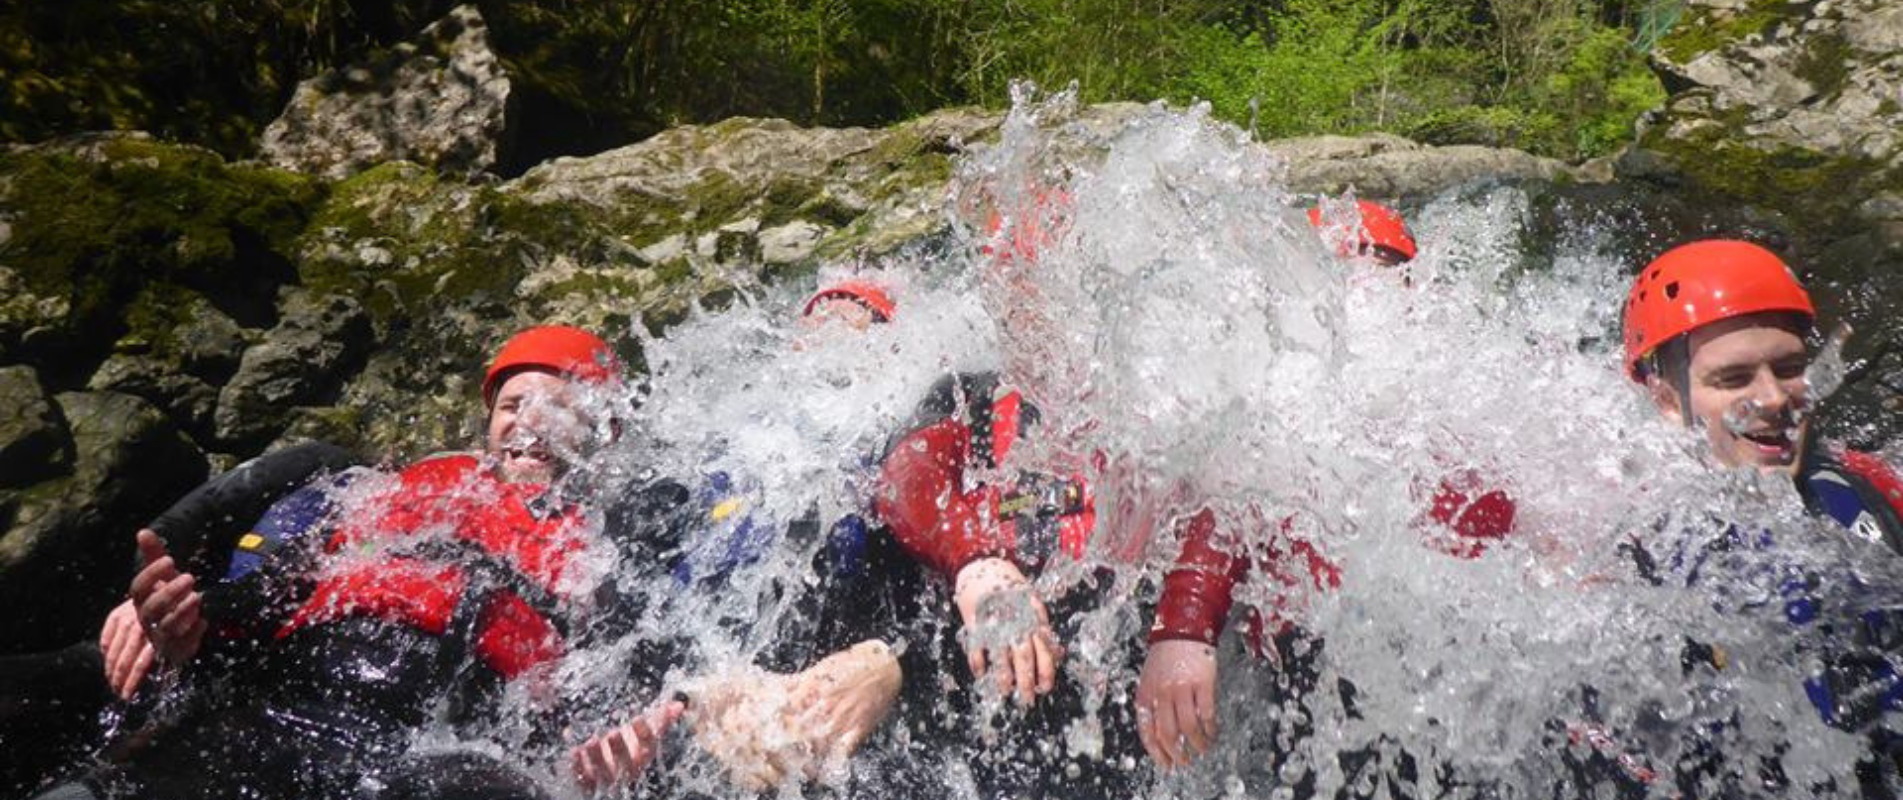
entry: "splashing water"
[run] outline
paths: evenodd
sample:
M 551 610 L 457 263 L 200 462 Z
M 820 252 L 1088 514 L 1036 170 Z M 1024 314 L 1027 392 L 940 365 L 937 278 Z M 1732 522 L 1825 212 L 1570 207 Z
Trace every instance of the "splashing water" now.
M 1157 582 L 1176 558 L 1178 522 L 1208 508 L 1229 547 L 1253 551 L 1295 537 L 1310 544 L 1341 573 L 1338 588 L 1251 572 L 1237 600 L 1306 631 L 1294 654 L 1313 673 L 1311 690 L 1289 691 L 1291 662 L 1253 656 L 1236 630 L 1223 649 L 1218 750 L 1187 773 L 1151 775 L 1140 754 L 1125 763 L 1161 794 L 1262 796 L 1370 794 L 1411 767 L 1420 792 L 1512 797 L 1600 791 L 1573 766 L 1597 757 L 1652 796 L 1712 791 L 1733 772 L 1747 793 L 1848 791 L 1860 741 L 1821 723 L 1803 694 L 1820 642 L 1783 620 L 1791 576 L 1818 574 L 1823 607 L 1872 607 L 1896 600 L 1893 559 L 1805 516 L 1789 480 L 1717 471 L 1703 462 L 1698 436 L 1660 421 L 1608 351 L 1629 266 L 1605 252 L 1606 232 L 1583 222 L 1547 254 L 1524 249 L 1529 196 L 1514 186 L 1468 187 L 1433 198 L 1410 214 L 1421 254 L 1400 269 L 1335 256 L 1335 244 L 1354 234 L 1353 198 L 1324 198 L 1320 237 L 1282 178 L 1284 166 L 1206 110 L 1153 107 L 1111 126 L 1080 118 L 1072 94 L 1039 99 L 1023 89 L 997 143 L 962 163 L 946 206 L 955 236 L 875 265 L 827 265 L 819 284 L 850 274 L 876 275 L 898 299 L 893 321 L 863 331 L 798 323 L 804 287 L 758 288 L 642 343 L 652 372 L 624 440 L 594 467 L 604 475 L 663 474 L 697 485 L 721 479 L 763 529 L 866 513 L 876 459 L 905 428 L 933 381 L 948 373 L 993 369 L 1043 411 L 1039 429 L 982 479 L 1000 480 L 1021 470 L 1088 475 L 1099 521 L 1084 562 L 1114 576 L 1069 643 L 1063 674 L 1090 692 L 1089 713 L 1125 703 L 1138 674 L 1121 644 L 1146 628 Z M 558 679 L 572 693 L 607 687 L 641 641 L 664 635 L 697 639 L 706 657 L 673 678 L 746 669 L 768 645 L 757 633 L 795 610 L 819 542 L 778 535 L 759 540 L 721 591 L 680 600 L 622 641 L 571 658 Z M 1447 485 L 1473 496 L 1498 489 L 1515 501 L 1512 535 L 1474 544 L 1434 519 L 1430 510 Z M 737 559 L 713 524 L 682 556 L 708 570 Z M 1091 578 L 1091 570 L 1059 563 L 1035 583 L 1046 594 Z M 624 563 L 623 591 L 679 595 L 675 576 L 636 578 Z M 718 795 L 732 791 L 703 766 L 672 768 L 690 787 Z M 1086 726 L 1045 732 L 1053 748 L 1102 747 Z M 1778 757 L 1789 789 L 1758 784 L 1758 757 Z M 1658 563 L 1656 584 L 1633 567 L 1635 545 Z M 1693 746 L 1714 745 L 1718 769 L 1700 771 Z M 528 737 L 506 721 L 492 738 L 518 744 Z M 510 706 L 522 715 L 536 700 L 519 688 Z M 1708 551 L 1729 530 L 1738 547 Z M 511 759 L 548 766 L 510 745 Z

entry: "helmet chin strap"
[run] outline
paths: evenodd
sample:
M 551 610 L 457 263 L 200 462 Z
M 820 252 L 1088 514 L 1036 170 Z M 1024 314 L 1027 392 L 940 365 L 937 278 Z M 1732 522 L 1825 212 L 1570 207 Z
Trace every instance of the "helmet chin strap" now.
M 1676 359 L 1678 363 L 1671 378 L 1674 382 L 1679 399 L 1681 415 L 1687 428 L 1696 427 L 1690 398 L 1691 392 L 1691 380 L 1690 357 Z
M 1670 385 L 1677 397 L 1682 422 L 1686 428 L 1697 428 L 1697 422 L 1694 418 L 1691 401 L 1691 361 L 1687 336 L 1682 334 L 1661 345 L 1648 356 L 1647 370 Z

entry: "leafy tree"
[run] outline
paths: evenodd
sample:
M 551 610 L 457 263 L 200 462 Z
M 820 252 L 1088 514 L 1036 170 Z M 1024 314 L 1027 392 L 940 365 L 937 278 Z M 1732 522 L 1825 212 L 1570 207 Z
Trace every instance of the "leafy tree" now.
M 743 115 L 784 117 L 803 124 L 880 125 L 955 104 L 1004 105 L 1011 80 L 1028 78 L 1050 88 L 1077 81 L 1085 100 L 1207 100 L 1217 115 L 1271 135 L 1391 130 L 1432 141 L 1509 144 L 1571 159 L 1607 153 L 1629 138 L 1632 119 L 1664 96 L 1642 52 L 1675 19 L 1678 0 L 787 0 L 478 0 L 494 46 L 515 77 L 523 115 L 537 121 L 518 144 L 524 162 L 624 144 L 674 124 Z M 19 141 L 90 128 L 136 128 L 245 156 L 300 78 L 405 39 L 446 11 L 452 0 L 75 0 L 69 3 L 17 3 L 0 10 L 0 139 Z

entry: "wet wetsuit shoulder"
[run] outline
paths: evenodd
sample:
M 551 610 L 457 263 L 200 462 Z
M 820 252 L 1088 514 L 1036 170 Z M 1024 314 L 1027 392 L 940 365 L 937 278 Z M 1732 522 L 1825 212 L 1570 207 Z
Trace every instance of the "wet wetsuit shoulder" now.
M 185 560 L 191 573 L 202 575 L 224 575 L 231 566 L 231 556 L 240 540 L 279 499 L 321 474 L 338 472 L 365 462 L 345 448 L 321 442 L 308 442 L 268 453 L 246 462 L 202 484 L 151 521 L 148 526 L 162 537 L 169 551 Z
M 964 470 L 978 457 L 973 448 L 973 430 L 965 418 L 973 403 L 988 403 L 996 386 L 995 376 L 956 374 L 943 377 L 930 389 L 902 434 L 895 438 L 881 460 L 879 480 L 873 508 L 908 553 L 949 579 L 972 560 L 1006 554 L 1009 548 L 996 539 L 994 527 L 984 523 L 990 509 L 985 493 L 968 491 L 963 485 Z
M 910 422 L 902 429 L 909 434 L 947 420 L 957 420 L 963 425 L 975 458 L 984 466 L 995 468 L 1012 442 L 1026 435 L 1040 420 L 1040 411 L 1015 391 L 1000 393 L 1001 381 L 996 372 L 950 373 L 935 382 L 916 409 Z M 887 457 L 906 436 L 902 435 L 892 442 L 886 453 Z
M 307 597 L 275 635 L 281 639 L 361 618 L 442 638 L 448 661 L 460 661 L 466 654 L 507 680 L 565 653 L 574 591 L 563 576 L 586 549 L 583 509 L 556 497 L 548 487 L 502 482 L 470 455 L 431 458 L 402 470 L 392 486 L 348 514 L 326 545 L 327 552 L 351 552 L 355 556 L 327 561 Z
M 938 381 L 921 404 L 909 428 L 890 445 L 879 467 L 879 485 L 874 494 L 874 510 L 908 553 L 950 580 L 967 564 L 985 557 L 1013 558 L 1015 548 L 1009 533 L 996 524 L 999 494 L 992 486 L 965 486 L 967 469 L 974 466 L 995 467 L 1005 447 L 1032 424 L 1036 413 L 1013 392 L 1007 394 L 1018 420 L 1004 421 L 995 373 L 953 374 Z
M 1799 473 L 1796 484 L 1810 512 L 1830 517 L 1860 538 L 1884 544 L 1896 553 L 1903 554 L 1903 479 L 1884 461 L 1872 455 L 1851 450 L 1831 452 L 1820 447 L 1814 450 Z
M 235 541 L 224 576 L 204 589 L 205 614 L 222 640 L 256 639 L 281 626 L 309 589 L 310 568 L 323 542 L 344 510 L 341 496 L 348 487 L 377 474 L 372 468 L 357 466 L 317 479 L 280 498 Z
M 641 559 L 637 563 L 650 566 L 663 563 L 671 570 L 688 536 L 701 521 L 693 492 L 682 482 L 661 476 L 647 475 L 635 479 L 617 493 L 604 510 L 604 536 L 617 547 L 623 556 Z

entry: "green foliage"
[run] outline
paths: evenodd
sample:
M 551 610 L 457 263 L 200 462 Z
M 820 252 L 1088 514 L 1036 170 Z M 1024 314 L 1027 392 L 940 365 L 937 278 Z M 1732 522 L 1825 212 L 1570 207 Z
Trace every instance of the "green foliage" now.
M 1086 101 L 1154 99 L 1164 94 L 1174 66 L 1194 56 L 1194 39 L 1185 35 L 1196 21 L 1213 13 L 1218 5 L 1208 0 L 1179 2 L 1152 0 L 978 0 L 965 4 L 963 16 L 950 18 L 957 82 L 970 100 L 992 106 L 1008 103 L 1008 86 L 1012 80 L 1027 79 L 1052 89 L 1076 80 Z
M 1631 138 L 1633 121 L 1640 113 L 1664 103 L 1666 93 L 1639 56 L 1628 45 L 1621 30 L 1602 28 L 1591 33 L 1574 46 L 1566 62 L 1547 76 L 1542 86 L 1530 96 L 1534 104 L 1552 114 L 1556 123 L 1563 121 L 1573 137 L 1570 142 L 1554 140 L 1547 148 L 1582 156 L 1607 154 Z M 1556 138 L 1566 133 L 1557 126 L 1545 135 Z
M 515 76 L 522 115 L 537 121 L 518 143 L 524 161 L 624 144 L 680 122 L 707 122 L 738 115 L 783 117 L 802 124 L 882 125 L 952 104 L 1006 105 L 1012 80 L 1029 79 L 1049 89 L 1077 82 L 1084 100 L 1207 100 L 1219 117 L 1254 126 L 1264 135 L 1395 130 L 1438 140 L 1511 144 L 1570 159 L 1603 154 L 1628 138 L 1631 118 L 1662 95 L 1635 40 L 1675 52 L 1766 23 L 1777 0 L 1754 0 L 1749 10 L 1725 21 L 1677 20 L 1679 0 L 966 0 L 477 0 L 496 50 Z M 18 141 L 84 128 L 139 128 L 242 156 L 286 99 L 296 79 L 407 37 L 448 8 L 449 0 L 182 0 L 80 0 L 75 4 L 21 4 L 0 14 L 0 138 Z M 1817 73 L 1828 78 L 1831 53 L 1818 53 Z
M 1633 119 L 1664 99 L 1664 93 L 1629 40 L 1627 29 L 1604 25 L 1573 0 L 1488 0 L 1483 5 L 1425 0 L 1285 0 L 1250 17 L 1245 34 L 1217 25 L 1197 30 L 1185 71 L 1172 86 L 1175 97 L 1207 99 L 1219 116 L 1254 125 L 1264 135 L 1392 130 L 1432 143 L 1475 143 L 1520 147 L 1560 157 L 1583 158 L 1610 152 L 1630 138 Z
M 138 0 L 72 0 L 7 4 L 0 8 L 0 140 L 34 141 L 81 130 L 139 129 L 170 139 L 202 144 L 229 155 L 250 153 L 263 126 L 279 112 L 299 78 L 377 44 L 398 40 L 448 9 L 442 0 Z
M 1201 30 L 1186 73 L 1175 85 L 1177 95 L 1208 100 L 1217 115 L 1234 120 L 1253 121 L 1261 135 L 1272 136 L 1359 129 L 1370 110 L 1378 118 L 1383 115 L 1381 89 L 1394 74 L 1398 59 L 1361 35 L 1365 18 L 1336 27 L 1319 24 L 1313 17 L 1293 16 L 1277 29 L 1278 45 L 1264 44 L 1262 33 L 1252 32 L 1238 39 L 1227 31 L 1216 28 Z M 1301 5 L 1318 6 L 1328 0 L 1297 0 Z M 1368 6 L 1367 2 L 1351 2 L 1352 6 Z

